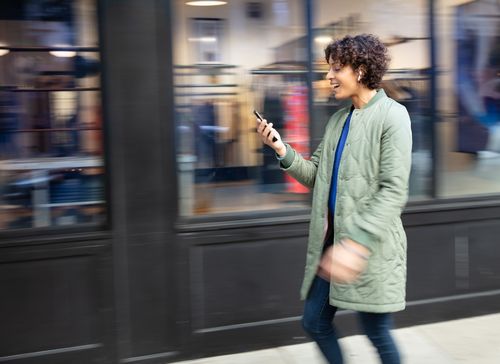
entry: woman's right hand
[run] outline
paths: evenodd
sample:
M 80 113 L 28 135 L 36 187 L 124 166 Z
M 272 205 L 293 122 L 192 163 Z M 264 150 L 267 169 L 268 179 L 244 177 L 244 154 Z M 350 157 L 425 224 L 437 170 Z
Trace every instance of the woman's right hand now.
M 319 263 L 317 274 L 324 279 L 329 281 L 333 281 L 337 283 L 348 284 L 354 283 L 365 270 L 367 266 L 370 253 L 368 249 L 350 239 L 345 239 L 342 244 L 337 243 L 327 249 L 324 253 Z
M 286 147 L 282 140 L 279 134 L 273 127 L 273 123 L 268 123 L 265 119 L 258 123 L 257 131 L 263 143 L 269 146 L 274 149 L 277 154 L 281 157 L 285 156 L 286 152 Z M 273 138 L 276 138 L 276 141 L 273 142 Z

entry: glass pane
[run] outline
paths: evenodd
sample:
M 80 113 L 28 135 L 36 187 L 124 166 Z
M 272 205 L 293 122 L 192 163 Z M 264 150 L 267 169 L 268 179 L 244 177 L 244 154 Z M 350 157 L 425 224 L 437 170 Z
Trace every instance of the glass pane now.
M 318 144 L 323 134 L 324 128 L 331 115 L 339 109 L 345 106 L 345 102 L 338 102 L 331 94 L 331 86 L 325 77 L 328 69 L 324 56 L 324 49 L 331 40 L 345 36 L 366 33 L 376 34 L 387 46 L 391 57 L 390 67 L 382 83 L 382 87 L 389 96 L 405 106 L 410 113 L 413 136 L 412 169 L 410 179 L 410 199 L 428 198 L 431 192 L 432 167 L 431 162 L 431 138 L 432 122 L 429 111 L 429 58 L 428 54 L 429 42 L 426 29 L 427 19 L 426 0 L 411 0 L 407 1 L 385 0 L 370 2 L 358 0 L 314 0 L 314 27 L 313 42 L 315 71 L 314 92 L 314 120 L 313 129 L 314 144 Z
M 262 145 L 255 132 L 256 120 L 252 113 L 254 107 L 280 131 L 283 139 L 289 142 L 307 158 L 309 154 L 309 124 L 306 67 L 307 60 L 304 11 L 304 2 L 300 0 L 277 0 L 266 2 L 231 1 L 219 6 L 192 6 L 178 0 L 174 2 L 174 21 L 175 99 L 177 134 L 177 155 L 180 192 L 180 215 L 192 216 L 260 210 L 302 208 L 308 204 L 308 190 L 283 173 L 272 150 Z
M 73 46 L 90 47 L 98 45 L 96 14 L 95 0 L 1 0 L 0 5 L 0 42 L 7 46 L 24 47 L 40 47 Z
M 62 1 L 9 1 L 0 2 L 0 41 L 4 47 L 0 57 L 0 229 L 10 229 L 68 225 L 83 223 L 102 223 L 104 219 L 104 183 L 101 101 L 99 66 L 99 51 L 75 47 L 62 53 L 57 51 L 63 41 L 58 37 L 65 36 L 64 45 L 96 44 L 95 36 L 97 27 L 95 1 L 88 0 Z
M 437 24 L 438 24 L 439 64 L 442 71 L 439 78 L 440 92 L 439 109 L 442 121 L 439 125 L 440 159 L 442 166 L 440 172 L 440 195 L 444 197 L 455 197 L 469 195 L 500 193 L 500 7 L 498 2 L 485 0 L 467 1 L 448 0 L 439 2 Z

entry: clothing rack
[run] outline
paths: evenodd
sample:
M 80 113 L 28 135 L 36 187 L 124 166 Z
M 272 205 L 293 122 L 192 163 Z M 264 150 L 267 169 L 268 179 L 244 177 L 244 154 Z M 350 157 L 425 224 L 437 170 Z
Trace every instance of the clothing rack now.
M 239 93 L 238 91 L 239 85 L 236 81 L 238 66 L 229 64 L 195 64 L 191 65 L 174 65 L 175 81 L 174 85 L 176 101 L 177 125 L 179 136 L 182 140 L 179 144 L 182 149 L 186 149 L 178 152 L 196 155 L 195 169 L 202 171 L 231 166 L 234 160 L 236 144 L 240 139 L 241 121 L 239 115 L 240 104 L 238 100 Z

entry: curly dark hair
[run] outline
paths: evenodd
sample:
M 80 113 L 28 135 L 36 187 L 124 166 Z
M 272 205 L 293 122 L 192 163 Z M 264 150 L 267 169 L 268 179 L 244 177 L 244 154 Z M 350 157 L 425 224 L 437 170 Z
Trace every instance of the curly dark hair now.
M 343 66 L 350 65 L 356 72 L 359 68 L 363 72 L 360 81 L 370 89 L 375 89 L 379 87 L 383 76 L 387 70 L 390 60 L 386 46 L 381 42 L 379 38 L 371 34 L 362 34 L 354 36 L 345 36 L 344 38 L 331 42 L 325 49 L 325 56 L 327 63 L 331 59 Z

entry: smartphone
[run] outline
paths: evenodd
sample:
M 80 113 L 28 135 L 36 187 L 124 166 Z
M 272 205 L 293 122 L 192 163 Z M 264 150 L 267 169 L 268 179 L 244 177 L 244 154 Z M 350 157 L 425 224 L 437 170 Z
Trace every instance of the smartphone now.
M 260 123 L 261 122 L 263 121 L 263 117 L 255 110 L 253 110 L 254 115 L 256 116 Z M 275 142 L 277 141 L 277 138 L 275 137 L 273 137 L 272 141 Z
M 255 110 L 253 110 L 254 115 L 256 116 L 259 121 L 263 121 L 263 117 Z

